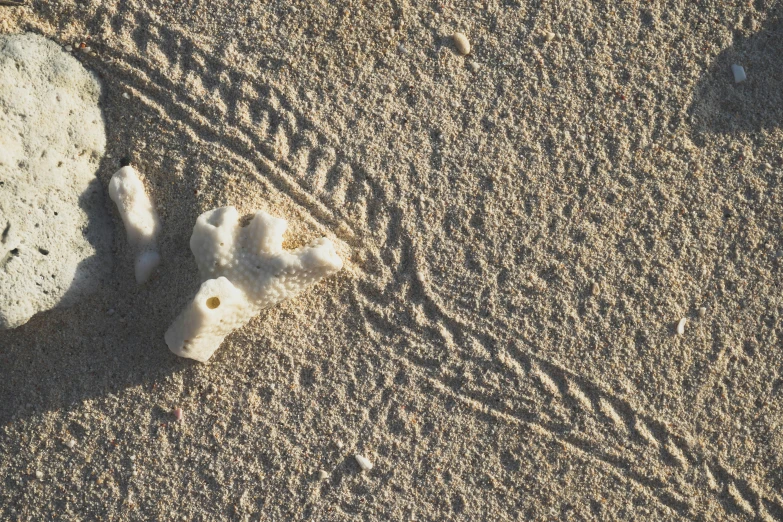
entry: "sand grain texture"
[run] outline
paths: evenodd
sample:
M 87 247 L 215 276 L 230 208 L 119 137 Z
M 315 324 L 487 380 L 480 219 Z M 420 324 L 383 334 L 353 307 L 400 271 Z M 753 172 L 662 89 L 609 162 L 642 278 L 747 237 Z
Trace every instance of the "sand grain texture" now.
M 768 520 L 783 519 L 781 296 L 783 196 L 782 9 L 772 2 L 533 2 L 360 3 L 194 1 L 175 6 L 112 0 L 78 3 L 33 1 L 26 8 L 0 8 L 0 32 L 32 30 L 70 46 L 85 41 L 93 53 L 75 53 L 106 85 L 107 154 L 97 175 L 105 185 L 124 158 L 143 171 L 163 222 L 160 275 L 141 289 L 134 284 L 127 245 L 118 233 L 113 283 L 70 310 L 53 310 L 0 337 L 0 519 L 419 520 Z M 208 367 L 176 359 L 165 347 L 162 333 L 199 284 L 187 240 L 201 211 L 232 204 L 243 214 L 259 208 L 289 220 L 289 249 L 326 234 L 348 262 L 342 274 L 267 312 L 228 338 Z M 458 56 L 451 39 L 455 31 L 470 35 L 471 55 Z M 743 65 L 748 80 L 735 85 L 731 64 Z M 362 473 L 354 457 L 358 452 L 374 464 Z M 676 335 L 677 322 L 687 318 L 685 335 Z M 179 407 L 188 413 L 181 423 L 171 413 Z

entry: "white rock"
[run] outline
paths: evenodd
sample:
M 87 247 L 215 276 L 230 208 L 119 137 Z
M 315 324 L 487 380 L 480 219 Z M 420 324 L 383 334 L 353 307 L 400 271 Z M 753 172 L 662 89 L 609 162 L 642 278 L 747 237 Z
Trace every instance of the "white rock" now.
M 363 471 L 368 471 L 372 469 L 373 465 L 368 459 L 363 456 L 359 454 L 355 454 L 355 458 L 360 467 Z
M 325 480 L 329 478 L 329 474 L 325 471 L 324 470 L 320 470 L 318 474 L 320 480 Z
M 95 176 L 105 147 L 105 127 L 99 103 L 102 88 L 97 78 L 57 44 L 37 35 L 0 35 L 0 329 L 16 327 L 26 322 L 36 313 L 61 305 L 72 304 L 101 285 L 111 271 L 112 227 L 100 185 Z
M 687 321 L 686 318 L 682 318 L 678 323 L 677 328 L 676 330 L 678 335 L 684 335 L 685 329 L 685 325 Z
M 741 65 L 733 64 L 731 67 L 734 77 L 736 83 L 740 83 L 746 80 L 746 74 L 744 69 Z
M 67 441 L 66 440 L 65 445 L 70 449 L 74 449 L 77 444 L 77 441 L 73 439 L 71 439 Z
M 134 169 L 130 166 L 126 166 L 117 171 L 112 177 L 109 184 L 109 195 L 116 205 L 125 227 L 128 241 L 135 254 L 135 275 L 137 283 L 141 284 L 147 281 L 154 270 L 160 263 L 160 257 L 157 246 L 157 240 L 161 227 L 159 218 L 145 190 L 144 185 Z
M 706 307 L 703 306 L 699 308 L 698 314 L 700 318 L 704 318 L 706 315 L 707 310 Z
M 193 300 L 174 322 L 165 334 L 166 343 L 173 353 L 203 362 L 207 361 L 229 333 L 245 324 L 262 310 L 294 296 L 321 279 L 342 269 L 342 262 L 330 240 L 321 238 L 304 247 L 288 252 L 281 247 L 287 222 L 258 211 L 246 227 L 240 227 L 238 213 L 234 207 L 224 207 L 204 213 L 198 218 L 190 240 L 190 246 L 204 281 Z
M 42 480 L 44 478 L 44 474 L 41 470 L 37 470 L 35 473 L 35 475 L 38 480 Z

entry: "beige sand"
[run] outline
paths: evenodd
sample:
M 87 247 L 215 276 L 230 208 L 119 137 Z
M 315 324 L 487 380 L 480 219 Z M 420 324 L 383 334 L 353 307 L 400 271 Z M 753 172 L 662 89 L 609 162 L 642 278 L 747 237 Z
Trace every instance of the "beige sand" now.
M 66 45 L 85 41 L 94 53 L 75 54 L 104 80 L 109 145 L 99 176 L 105 184 L 125 156 L 145 175 L 163 220 L 162 271 L 147 287 L 137 287 L 118 215 L 114 283 L 73 308 L 41 314 L 17 330 L 0 332 L 0 520 L 783 520 L 783 351 L 781 282 L 783 201 L 783 10 L 773 1 L 698 0 L 606 2 L 523 0 L 430 3 L 200 0 L 174 2 L 33 0 L 28 8 L 0 7 L 0 32 L 37 31 Z M 198 286 L 196 267 L 187 245 L 191 228 L 200 212 L 227 203 L 246 213 L 258 208 L 289 219 L 292 247 L 324 234 L 335 239 L 348 262 L 344 273 L 258 318 L 229 338 L 208 366 L 177 359 L 167 351 L 162 334 Z M 472 54 L 459 57 L 449 37 L 456 30 L 469 36 Z M 730 65 L 744 65 L 749 80 L 735 86 Z M 358 451 L 375 465 L 362 472 L 353 457 Z M 676 335 L 677 322 L 687 317 L 684 336 Z M 179 406 L 185 415 L 179 424 L 171 412 Z

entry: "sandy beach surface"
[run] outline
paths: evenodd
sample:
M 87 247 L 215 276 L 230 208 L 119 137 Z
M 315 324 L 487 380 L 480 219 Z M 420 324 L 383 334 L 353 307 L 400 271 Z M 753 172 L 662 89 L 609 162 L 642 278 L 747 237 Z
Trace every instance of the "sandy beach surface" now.
M 103 81 L 108 150 L 97 176 L 104 185 L 125 160 L 140 171 L 164 223 L 160 246 L 163 263 L 154 280 L 138 287 L 119 215 L 105 197 L 116 226 L 111 282 L 72 307 L 41 313 L 20 328 L 0 332 L 0 520 L 500 520 L 783 520 L 783 352 L 781 272 L 783 261 L 783 7 L 776 1 L 669 0 L 665 1 L 508 0 L 423 2 L 187 0 L 180 2 L 30 0 L 25 7 L 0 7 L 0 33 L 36 32 L 74 49 L 73 54 Z M 260 209 L 289 220 L 288 248 L 324 235 L 335 241 L 346 268 L 298 297 L 263 313 L 229 338 L 206 366 L 169 353 L 162 335 L 199 286 L 199 275 L 187 242 L 198 214 L 228 204 L 245 214 Z M 472 53 L 460 56 L 451 36 L 458 31 L 467 35 Z M 748 80 L 735 84 L 731 64 L 743 65 Z M 359 468 L 356 453 L 374 464 L 369 472 Z

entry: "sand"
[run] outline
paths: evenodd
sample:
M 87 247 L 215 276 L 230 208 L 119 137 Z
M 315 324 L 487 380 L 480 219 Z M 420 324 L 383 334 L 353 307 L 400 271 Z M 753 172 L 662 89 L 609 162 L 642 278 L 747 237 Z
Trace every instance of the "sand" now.
M 140 288 L 133 279 L 132 259 L 117 213 L 113 282 L 73 307 L 40 314 L 19 329 L 0 332 L 0 520 L 783 520 L 783 380 L 781 270 L 783 262 L 783 27 L 777 2 L 657 1 L 343 2 L 118 1 L 54 2 L 35 0 L 26 7 L 0 7 L 0 33 L 34 31 L 67 45 L 88 44 L 75 55 L 104 81 L 108 145 L 98 176 L 105 185 L 124 159 L 143 173 L 164 224 L 159 277 Z M 299 297 L 269 311 L 229 337 L 207 366 L 168 353 L 162 334 L 199 285 L 187 238 L 201 211 L 232 204 L 244 215 L 258 208 L 289 220 L 289 247 L 325 234 L 337 243 L 347 268 Z M 456 30 L 468 36 L 472 53 L 460 57 L 450 37 Z M 749 79 L 736 85 L 730 68 L 742 64 Z M 354 457 L 358 452 L 374 465 L 363 472 Z

